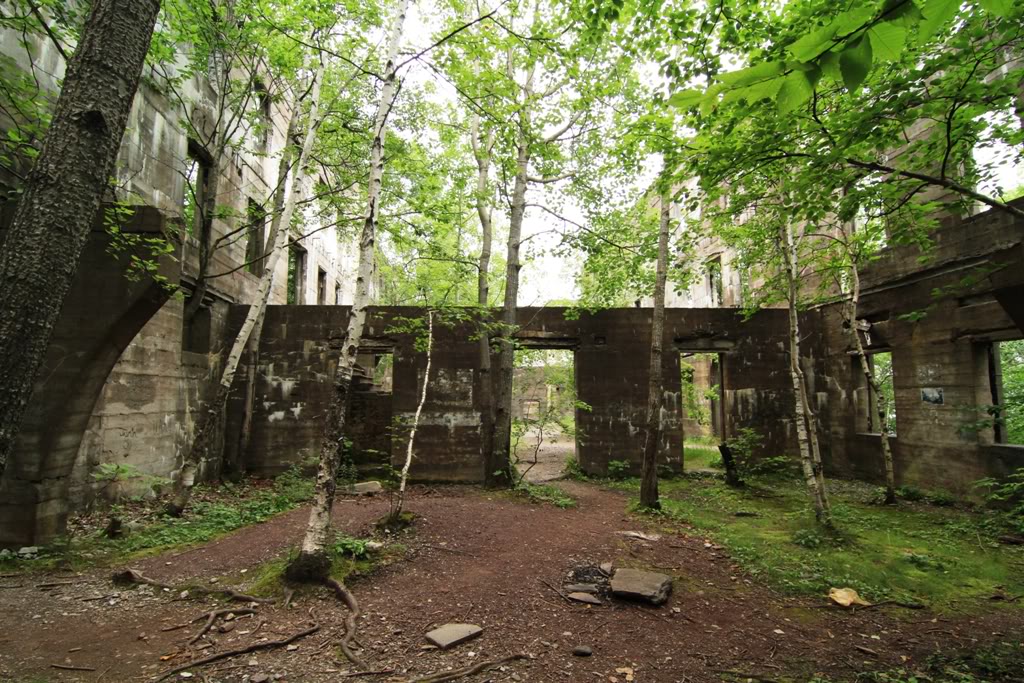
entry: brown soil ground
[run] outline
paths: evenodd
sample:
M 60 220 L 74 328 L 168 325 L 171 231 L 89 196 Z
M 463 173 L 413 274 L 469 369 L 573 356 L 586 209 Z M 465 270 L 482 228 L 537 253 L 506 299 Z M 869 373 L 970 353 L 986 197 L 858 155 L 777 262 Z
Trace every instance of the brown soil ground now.
M 681 528 L 654 542 L 627 539 L 616 531 L 643 529 L 642 523 L 625 515 L 626 497 L 591 485 L 569 482 L 561 485 L 580 501 L 576 509 L 561 510 L 471 488 L 447 487 L 415 490 L 407 507 L 420 516 L 413 532 L 399 539 L 406 549 L 400 561 L 349 584 L 363 608 L 357 639 L 369 670 L 388 672 L 344 678 L 355 670 L 337 651 L 346 610 L 325 588 L 299 593 L 289 608 L 262 605 L 254 617 L 241 617 L 229 633 L 214 632 L 190 647 L 187 643 L 200 626 L 164 630 L 197 617 L 215 605 L 151 587 L 115 588 L 106 569 L 75 574 L 15 575 L 0 580 L 0 681 L 146 681 L 173 667 L 211 653 L 288 636 L 315 622 L 321 630 L 286 647 L 245 655 L 191 670 L 193 680 L 400 681 L 522 652 L 530 657 L 461 680 L 467 681 L 718 682 L 727 670 L 773 680 L 793 676 L 805 681 L 818 671 L 834 679 L 852 679 L 858 672 L 918 663 L 934 652 L 971 647 L 1024 634 L 1024 613 L 995 605 L 979 615 L 946 616 L 889 606 L 852 612 L 829 608 L 823 598 L 786 598 L 746 578 L 721 550 Z M 194 549 L 152 557 L 133 565 L 149 577 L 168 582 L 202 581 L 243 587 L 261 563 L 286 553 L 302 532 L 306 511 L 297 510 Z M 659 608 L 616 602 L 593 607 L 567 602 L 556 591 L 573 567 L 604 562 L 662 570 L 675 576 L 675 590 L 668 604 Z M 338 501 L 335 510 L 336 525 L 351 534 L 367 533 L 388 508 L 386 498 Z M 484 628 L 482 637 L 444 652 L 425 647 L 424 632 L 446 622 L 472 622 Z M 592 647 L 593 657 L 573 657 L 577 644 Z M 91 669 L 87 671 L 56 669 L 53 664 Z

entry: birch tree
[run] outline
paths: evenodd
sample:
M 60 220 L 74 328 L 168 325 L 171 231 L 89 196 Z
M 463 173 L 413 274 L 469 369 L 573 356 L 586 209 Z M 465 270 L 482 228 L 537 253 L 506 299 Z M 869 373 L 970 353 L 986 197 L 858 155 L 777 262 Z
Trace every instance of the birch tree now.
M 76 47 L 67 64 L 67 71 L 43 144 L 25 180 L 23 191 L 0 251 L 0 475 L 5 468 L 54 329 L 111 176 L 137 87 L 159 8 L 157 0 L 93 0 Z
M 195 477 L 211 448 L 223 421 L 224 408 L 232 386 L 237 368 L 254 330 L 262 319 L 268 302 L 277 266 L 287 247 L 291 222 L 299 196 L 302 192 L 303 170 L 307 165 L 320 120 L 319 116 L 320 100 L 325 66 L 323 60 L 312 77 L 310 109 L 308 113 L 301 152 L 291 175 L 290 185 L 281 215 L 274 218 L 269 239 L 271 250 L 253 302 L 249 307 L 242 326 L 229 351 L 213 399 L 207 402 L 201 415 L 191 447 L 174 486 L 173 498 L 166 509 L 169 514 L 179 516 L 187 506 Z M 281 153 L 285 160 L 289 154 L 287 145 Z M 301 104 L 298 98 L 293 106 L 298 108 Z M 283 168 L 288 162 L 282 161 Z
M 663 371 L 663 348 L 666 282 L 667 278 L 671 204 L 669 192 L 663 188 L 659 196 L 659 221 L 657 259 L 652 314 L 646 428 L 642 465 L 640 495 L 640 506 L 650 509 L 659 509 L 657 458 L 661 439 L 662 419 Z
M 370 300 L 370 288 L 374 270 L 375 247 L 384 165 L 383 147 L 387 124 L 398 93 L 398 54 L 409 0 L 398 0 L 388 34 L 387 53 L 381 92 L 374 120 L 367 187 L 367 203 L 360 241 L 359 261 L 354 301 L 349 317 L 344 345 L 336 368 L 331 401 L 326 416 L 325 434 L 322 442 L 313 500 L 308 522 L 299 553 L 288 566 L 288 577 L 297 580 L 319 582 L 328 578 L 330 562 L 327 550 L 338 466 L 345 433 L 345 422 L 350 402 L 351 382 Z

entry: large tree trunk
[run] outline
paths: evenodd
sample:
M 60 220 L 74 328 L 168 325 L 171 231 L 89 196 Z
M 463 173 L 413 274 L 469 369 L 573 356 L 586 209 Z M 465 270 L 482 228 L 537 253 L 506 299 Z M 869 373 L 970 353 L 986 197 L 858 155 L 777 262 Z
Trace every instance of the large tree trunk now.
M 250 443 L 254 410 L 256 377 L 259 360 L 259 345 L 266 309 L 264 305 L 259 314 L 248 342 L 245 361 L 246 371 L 246 381 L 242 423 L 236 455 L 236 461 L 229 463 L 231 474 L 240 475 L 244 470 L 243 459 Z M 270 231 L 264 251 L 273 250 L 284 209 L 287 184 L 286 179 L 290 170 L 293 153 L 292 141 L 295 134 L 298 118 L 293 108 L 288 125 L 277 175 L 277 184 L 272 203 L 273 216 Z M 262 265 L 265 276 L 268 265 L 264 258 Z
M 800 350 L 799 323 L 797 305 L 797 250 L 791 228 L 788 224 L 782 228 L 784 243 L 784 258 L 788 289 L 787 293 L 789 320 L 790 375 L 793 387 L 794 401 L 794 420 L 799 448 L 801 465 L 806 485 L 814 507 L 816 519 L 826 526 L 831 526 L 831 514 L 819 463 L 815 461 L 810 432 L 814 427 L 814 421 L 807 404 L 804 377 L 799 364 Z
M 255 327 L 262 319 L 269 299 L 275 271 L 282 255 L 286 251 L 290 224 L 301 188 L 302 172 L 310 156 L 318 125 L 321 85 L 325 69 L 322 63 L 314 76 L 311 107 L 308 118 L 303 146 L 291 180 L 291 186 L 284 209 L 278 220 L 274 220 L 271 227 L 272 251 L 260 280 L 259 287 L 241 328 L 232 344 L 213 398 L 201 412 L 191 447 L 175 484 L 172 500 L 167 507 L 167 513 L 178 516 L 187 508 L 195 477 L 214 444 L 223 422 L 224 409 L 240 361 Z M 296 100 L 295 108 L 301 104 Z
M 488 178 L 495 135 L 491 130 L 484 140 L 480 139 L 480 114 L 473 113 L 470 136 L 478 171 L 475 199 L 476 208 L 481 228 L 481 248 L 478 264 L 478 284 L 477 301 L 479 308 L 479 343 L 481 434 L 485 485 L 494 486 L 501 482 L 497 473 L 502 469 L 500 458 L 496 457 L 494 438 L 495 414 L 493 380 L 491 373 L 491 356 L 488 309 L 489 305 L 489 271 L 492 248 L 492 216 L 488 193 Z
M 880 440 L 885 476 L 885 493 L 884 502 L 891 505 L 896 503 L 896 488 L 893 458 L 889 437 L 888 408 L 885 397 L 866 354 L 857 325 L 860 291 L 860 282 L 857 264 L 851 258 L 852 291 L 849 306 L 849 331 L 855 343 L 856 354 L 869 391 L 874 394 L 879 424 Z
M 93 0 L 76 50 L 68 64 L 65 78 L 42 149 L 30 173 L 0 254 L 0 475 L 11 451 L 53 331 L 111 177 L 159 8 L 159 0 Z
M 413 459 L 415 439 L 428 390 L 432 358 L 434 319 L 434 312 L 429 310 L 427 315 L 428 323 L 428 331 L 426 353 L 426 366 L 424 372 L 423 384 L 420 397 L 411 427 L 407 448 L 406 458 L 401 471 L 397 499 L 391 510 L 390 518 L 393 523 L 400 520 L 404 505 L 404 499 L 409 473 Z
M 370 299 L 370 287 L 374 269 L 375 243 L 384 166 L 383 143 L 388 117 L 397 97 L 397 56 L 409 0 L 399 0 L 397 11 L 390 33 L 384 82 L 375 118 L 369 169 L 367 207 L 360 242 L 360 252 L 355 294 L 347 328 L 345 344 L 339 359 L 335 375 L 333 396 L 327 414 L 313 501 L 306 530 L 298 556 L 288 566 L 287 573 L 292 580 L 321 581 L 328 577 L 330 562 L 327 550 L 338 466 L 343 446 L 352 377 Z
M 488 475 L 494 485 L 510 485 L 514 480 L 511 470 L 511 418 L 515 349 L 514 335 L 516 331 L 520 262 L 520 248 L 522 228 L 526 205 L 526 196 L 530 155 L 528 120 L 525 112 L 521 112 L 519 131 L 517 139 L 517 164 L 511 206 L 507 253 L 506 277 L 500 336 L 498 385 L 494 414 L 494 464 L 489 469 Z
M 655 287 L 652 315 L 648 401 L 646 421 L 646 432 L 641 474 L 640 507 L 651 509 L 660 509 L 658 486 L 657 458 L 661 436 L 661 409 L 663 389 L 663 342 L 670 214 L 670 205 L 668 193 L 663 191 L 660 198 L 660 215 Z

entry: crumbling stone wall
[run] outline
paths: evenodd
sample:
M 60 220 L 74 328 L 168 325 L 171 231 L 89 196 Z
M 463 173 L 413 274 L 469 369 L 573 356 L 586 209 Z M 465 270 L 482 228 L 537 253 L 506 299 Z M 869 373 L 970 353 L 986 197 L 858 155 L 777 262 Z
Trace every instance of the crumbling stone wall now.
M 525 321 L 518 338 L 525 346 L 572 349 L 575 359 L 578 398 L 593 408 L 577 413 L 577 457 L 585 472 L 605 474 L 609 460 L 626 460 L 638 472 L 644 437 L 649 345 L 650 309 L 610 309 L 568 320 L 562 308 L 522 309 L 518 319 Z M 250 449 L 242 455 L 250 472 L 268 475 L 316 457 L 347 314 L 347 308 L 317 309 L 298 306 L 269 307 L 261 345 L 261 360 Z M 735 311 L 707 309 L 667 309 L 664 341 L 667 349 L 722 352 L 724 359 L 724 398 L 727 429 L 752 426 L 764 436 L 764 453 L 777 455 L 792 447 L 784 342 L 785 312 L 765 310 L 746 322 Z M 483 480 L 480 389 L 482 381 L 473 324 L 463 323 L 455 327 L 436 326 L 433 365 L 427 399 L 417 435 L 413 475 L 417 480 L 477 482 Z M 365 332 L 368 345 L 394 350 L 391 459 L 395 465 L 404 459 L 406 440 L 421 388 L 426 355 L 415 350 L 412 336 L 390 332 L 394 318 L 424 315 L 421 309 L 373 308 Z M 681 468 L 682 438 L 679 353 L 666 353 L 660 456 L 665 465 L 677 471 Z M 240 424 L 241 404 L 237 398 L 230 406 L 227 441 L 232 442 Z M 357 453 L 367 449 L 360 441 L 369 430 L 359 424 L 351 433 Z M 240 321 L 241 309 L 232 313 Z
M 1024 221 L 993 209 L 962 221 L 948 217 L 935 234 L 935 247 L 924 255 L 912 245 L 890 247 L 863 274 L 864 295 L 859 317 L 871 323 L 869 350 L 892 352 L 896 411 L 896 436 L 892 440 L 898 483 L 971 495 L 973 482 L 985 476 L 1002 476 L 1024 465 L 1024 445 L 996 444 L 992 426 L 978 428 L 986 416 L 984 407 L 992 402 L 986 353 L 990 342 L 1022 338 L 1024 323 L 1019 307 L 1024 305 Z M 865 432 L 866 395 L 848 335 L 844 334 L 840 306 L 824 307 L 817 321 L 815 349 L 824 355 L 815 360 L 827 451 L 827 465 L 832 473 L 880 482 L 884 478 L 878 437 Z

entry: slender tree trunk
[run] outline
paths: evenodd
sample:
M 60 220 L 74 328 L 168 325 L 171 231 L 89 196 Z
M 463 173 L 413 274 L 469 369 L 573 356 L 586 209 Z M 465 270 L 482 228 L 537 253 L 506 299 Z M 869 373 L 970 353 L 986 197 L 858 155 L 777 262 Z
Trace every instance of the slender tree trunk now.
M 301 188 L 301 176 L 311 152 L 318 124 L 321 85 L 324 73 L 324 66 L 322 62 L 314 76 L 311 107 L 308 118 L 303 146 L 291 182 L 291 187 L 282 214 L 271 226 L 272 251 L 266 263 L 254 301 L 250 306 L 242 326 L 232 345 L 213 398 L 201 413 L 192 444 L 175 484 L 172 500 L 167 507 L 168 514 L 179 516 L 187 507 L 196 475 L 207 458 L 222 424 L 225 405 L 240 361 L 254 329 L 263 317 L 270 295 L 273 278 L 278 263 L 287 246 L 290 224 Z M 295 107 L 301 106 L 297 100 Z
M 651 509 L 660 509 L 658 486 L 657 458 L 661 436 L 661 409 L 663 389 L 663 342 L 670 214 L 670 205 L 668 193 L 663 191 L 660 197 L 660 214 L 654 302 L 652 313 L 649 380 L 646 433 L 641 474 L 640 507 Z
M 233 463 L 234 473 L 241 474 L 244 469 L 243 462 L 251 437 L 254 409 L 256 377 L 259 360 L 259 346 L 266 309 L 264 305 L 258 316 L 247 346 L 246 357 L 246 392 L 237 455 L 237 462 Z M 278 180 L 272 203 L 273 216 L 264 255 L 268 248 L 273 251 L 284 208 L 287 183 L 286 178 L 289 172 L 293 155 L 292 141 L 296 131 L 298 118 L 293 107 L 288 125 L 277 176 Z M 262 261 L 265 276 L 268 265 L 264 257 Z
M 383 87 L 375 118 L 368 184 L 368 203 L 360 241 L 360 252 L 355 294 L 348 322 L 345 344 L 339 359 L 335 375 L 333 398 L 328 409 L 313 500 L 307 527 L 298 556 L 289 565 L 287 573 L 293 580 L 322 581 L 328 577 L 330 562 L 327 549 L 338 466 L 344 440 L 346 418 L 351 396 L 350 387 L 370 298 L 370 287 L 374 269 L 375 246 L 384 163 L 383 142 L 388 117 L 397 97 L 397 57 L 409 0 L 399 0 L 397 11 L 389 36 L 388 55 Z
M 800 352 L 800 339 L 797 303 L 797 252 L 791 228 L 788 224 L 782 230 L 784 234 L 785 265 L 788 288 L 790 371 L 794 396 L 794 422 L 796 429 L 803 475 L 814 507 L 816 519 L 825 526 L 831 526 L 831 512 L 820 472 L 820 463 L 815 461 L 810 431 L 814 426 L 814 421 L 807 403 L 807 394 L 803 374 L 799 364 Z
M 889 437 L 888 409 L 887 400 L 882 391 L 866 354 L 856 325 L 860 293 L 860 282 L 857 264 L 851 260 L 852 290 L 850 302 L 849 331 L 855 343 L 855 347 L 861 369 L 869 389 L 875 396 L 880 435 L 880 442 L 885 474 L 885 504 L 896 504 L 896 488 L 893 458 Z
M 10 228 L 0 251 L 0 475 L 5 468 L 52 334 L 113 171 L 159 8 L 158 0 L 93 0 L 76 50 L 67 65 L 66 77 L 39 155 L 29 173 Z
M 481 434 L 485 485 L 496 486 L 500 480 L 497 474 L 501 469 L 500 458 L 496 457 L 494 438 L 495 412 L 493 378 L 491 374 L 491 355 L 489 326 L 489 271 L 492 249 L 492 215 L 488 195 L 488 182 L 492 151 L 494 143 L 494 131 L 489 132 L 484 140 L 480 139 L 480 114 L 473 113 L 470 136 L 478 171 L 475 202 L 481 229 L 481 248 L 478 264 L 478 283 L 477 302 L 480 309 L 479 332 L 480 399 L 481 409 Z
M 511 417 L 515 348 L 514 336 L 517 323 L 517 302 L 519 285 L 521 232 L 526 205 L 526 195 L 530 154 L 528 131 L 528 121 L 524 111 L 521 116 L 517 143 L 517 163 L 511 207 L 507 252 L 506 278 L 500 337 L 498 390 L 495 402 L 494 439 L 494 467 L 489 467 L 493 485 L 509 485 L 515 480 L 512 475 L 511 430 Z
M 405 462 L 401 471 L 397 501 L 391 512 L 390 517 L 391 521 L 399 521 L 403 510 L 404 499 L 409 473 L 413 458 L 415 437 L 417 432 L 422 412 L 426 399 L 432 361 L 433 333 L 434 326 L 433 319 L 433 311 L 428 311 L 427 317 L 428 321 L 428 332 L 426 354 L 426 364 L 422 390 L 410 432 Z

